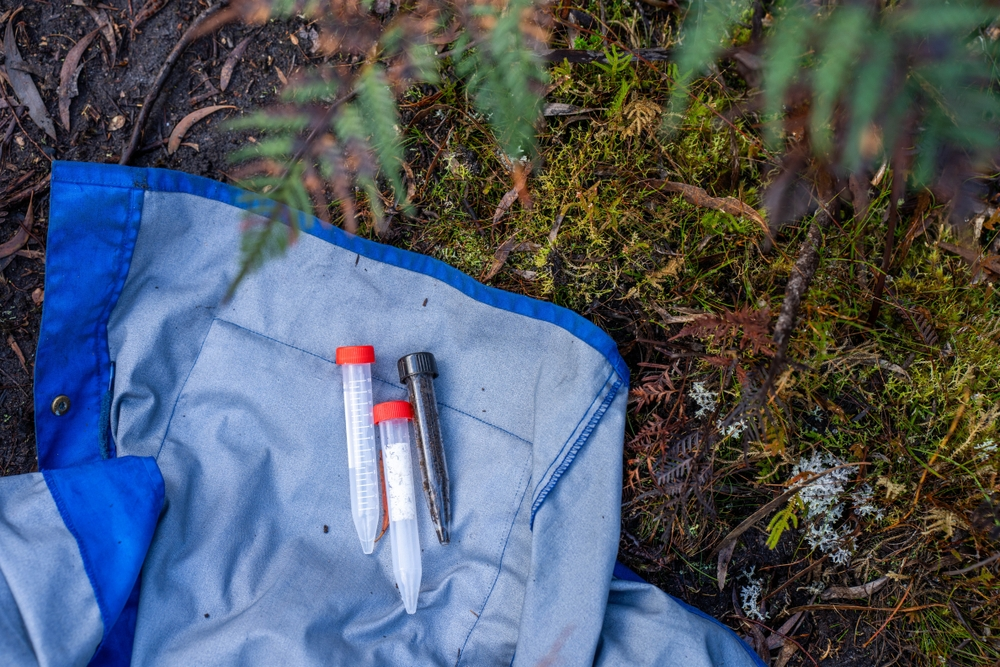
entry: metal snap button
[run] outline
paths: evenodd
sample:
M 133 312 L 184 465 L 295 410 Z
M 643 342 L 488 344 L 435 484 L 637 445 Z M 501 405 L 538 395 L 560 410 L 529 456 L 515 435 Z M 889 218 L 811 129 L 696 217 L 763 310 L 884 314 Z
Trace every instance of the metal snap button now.
M 54 415 L 61 416 L 68 412 L 71 403 L 69 397 L 63 395 L 59 395 L 51 402 L 51 409 Z

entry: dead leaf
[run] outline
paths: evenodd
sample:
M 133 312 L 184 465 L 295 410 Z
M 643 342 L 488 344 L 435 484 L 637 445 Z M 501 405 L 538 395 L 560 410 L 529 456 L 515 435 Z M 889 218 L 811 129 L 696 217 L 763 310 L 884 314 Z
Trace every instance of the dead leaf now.
M 105 40 L 108 44 L 110 51 L 110 65 L 113 67 L 117 62 L 118 44 L 114 26 L 105 9 L 95 10 L 88 7 L 88 12 L 99 27 Z
M 774 667 L 785 667 L 794 655 L 798 648 L 797 644 L 790 642 L 784 643 L 780 652 L 774 664 Z
M 31 293 L 31 298 L 33 302 L 36 306 L 42 304 L 44 300 L 44 290 L 41 288 L 37 288 Z
M 274 68 L 277 75 L 283 86 L 287 86 L 288 80 L 286 76 L 279 67 L 275 64 Z
M 974 276 L 983 268 L 1000 277 L 1000 256 L 991 255 L 983 256 L 977 251 L 973 249 L 948 243 L 939 240 L 938 246 L 947 251 L 958 255 L 971 266 L 971 270 Z
M 506 193 L 502 198 L 497 207 L 493 216 L 493 224 L 497 224 L 506 212 L 509 210 L 513 203 L 518 197 L 518 189 L 515 187 Z
M 494 260 L 489 270 L 483 278 L 484 281 L 492 278 L 501 270 L 509 255 L 513 252 L 534 251 L 540 248 L 539 244 L 528 242 L 517 243 L 513 236 L 499 247 L 494 256 Z
M 543 116 L 549 117 L 554 116 L 568 116 L 596 111 L 598 109 L 579 107 L 574 105 L 561 103 L 546 103 L 543 108 Z
M 728 567 L 737 544 L 736 539 L 729 542 L 719 551 L 717 565 L 717 578 L 720 591 L 724 590 L 728 571 Z
M 58 89 L 60 121 L 66 130 L 70 131 L 70 101 L 78 95 L 78 77 L 82 69 L 80 61 L 85 51 L 96 36 L 100 32 L 100 28 L 92 31 L 80 39 L 68 52 L 62 66 L 60 76 L 60 84 Z
M 19 360 L 25 372 L 29 372 L 24 355 L 20 348 L 14 339 L 13 335 L 9 334 L 7 338 L 7 342 Z
M 108 130 L 113 132 L 122 129 L 126 122 L 126 118 L 122 115 L 118 115 L 110 119 L 108 126 Z
M 33 200 L 29 204 L 27 212 L 23 221 L 11 238 L 0 246 L 0 260 L 11 258 L 16 252 L 22 248 L 29 238 L 29 233 L 33 223 Z M 6 264 L 2 265 L 5 269 Z
M 254 35 L 250 35 L 243 39 L 230 53 L 223 65 L 220 75 L 220 91 L 224 92 L 228 86 L 235 68 L 242 56 L 251 40 Z
M 211 114 L 224 109 L 235 109 L 236 107 L 232 105 L 215 105 L 194 111 L 183 118 L 174 128 L 169 138 L 168 145 L 168 154 L 173 154 L 178 150 L 185 135 L 190 128 L 199 121 Z
M 678 182 L 661 181 L 658 187 L 662 190 L 681 194 L 684 199 L 695 206 L 714 209 L 735 216 L 749 218 L 761 226 L 765 233 L 769 233 L 768 227 L 762 216 L 752 207 L 732 197 L 717 198 L 710 195 L 702 188 Z
M 832 599 L 861 599 L 869 597 L 883 588 L 889 582 L 889 577 L 884 576 L 865 584 L 849 587 L 833 586 L 826 588 L 821 595 L 821 599 L 825 601 Z
M 160 11 L 170 0 L 147 0 L 133 19 L 130 26 L 130 29 L 133 33 L 140 25 Z
M 807 612 L 800 611 L 795 613 L 767 638 L 767 646 L 769 650 L 773 650 L 787 644 L 785 638 L 791 635 L 800 623 Z
M 8 22 L 4 39 L 7 75 L 14 92 L 21 104 L 28 107 L 29 116 L 37 126 L 53 139 L 56 137 L 54 124 L 46 109 L 38 90 L 28 73 L 20 69 L 25 64 L 17 48 L 13 26 L 13 19 L 20 10 L 15 10 Z

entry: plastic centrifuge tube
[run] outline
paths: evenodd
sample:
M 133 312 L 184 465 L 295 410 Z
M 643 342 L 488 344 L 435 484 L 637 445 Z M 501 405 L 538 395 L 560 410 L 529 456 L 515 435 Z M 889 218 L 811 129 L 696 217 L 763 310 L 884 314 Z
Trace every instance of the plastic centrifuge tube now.
M 416 609 L 422 574 L 421 556 L 410 450 L 409 423 L 413 417 L 411 406 L 407 401 L 391 401 L 375 405 L 374 410 L 374 422 L 378 424 L 387 493 L 390 541 L 394 576 L 407 613 L 412 615 Z
M 335 360 L 342 368 L 347 436 L 350 494 L 352 514 L 356 530 L 365 554 L 373 553 L 380 517 L 380 491 L 374 432 L 371 366 L 375 360 L 373 347 L 368 346 L 337 347 Z

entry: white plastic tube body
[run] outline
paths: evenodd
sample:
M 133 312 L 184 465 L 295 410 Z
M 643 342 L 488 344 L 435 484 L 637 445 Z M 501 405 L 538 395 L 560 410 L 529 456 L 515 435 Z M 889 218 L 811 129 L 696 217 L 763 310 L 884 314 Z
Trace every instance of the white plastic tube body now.
M 381 504 L 373 418 L 373 402 L 370 364 L 342 364 L 348 455 L 350 495 L 353 520 L 365 554 L 372 554 L 379 525 Z
M 402 418 L 382 421 L 379 425 L 390 525 L 389 529 L 394 576 L 407 613 L 412 615 L 416 609 L 422 574 L 422 567 L 411 456 L 408 419 Z

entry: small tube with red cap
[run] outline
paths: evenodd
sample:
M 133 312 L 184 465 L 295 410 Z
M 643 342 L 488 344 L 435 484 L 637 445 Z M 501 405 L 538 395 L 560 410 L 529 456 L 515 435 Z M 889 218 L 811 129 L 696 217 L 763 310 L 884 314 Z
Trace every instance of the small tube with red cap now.
M 422 575 L 422 567 L 410 446 L 409 423 L 413 418 L 412 406 L 406 401 L 392 401 L 374 405 L 374 422 L 378 424 L 385 478 L 390 528 L 389 529 L 394 577 L 407 613 L 415 613 Z
M 347 438 L 350 494 L 352 514 L 356 530 L 365 554 L 373 553 L 380 517 L 381 503 L 373 419 L 373 400 L 371 376 L 371 366 L 375 360 L 373 346 L 351 346 L 336 348 L 336 361 L 342 368 Z

